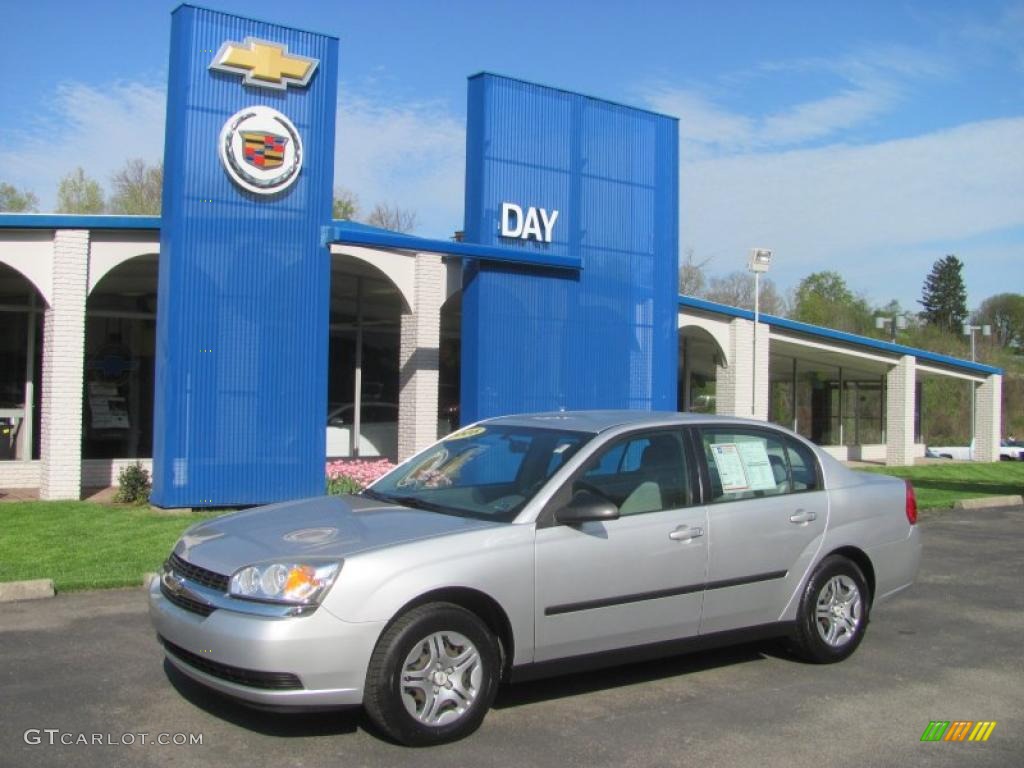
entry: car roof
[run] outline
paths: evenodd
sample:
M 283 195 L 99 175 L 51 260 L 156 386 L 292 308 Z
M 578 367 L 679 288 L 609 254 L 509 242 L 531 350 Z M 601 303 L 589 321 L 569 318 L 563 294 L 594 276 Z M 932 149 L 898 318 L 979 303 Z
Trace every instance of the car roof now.
M 713 423 L 732 424 L 746 424 L 754 426 L 769 426 L 766 422 L 749 419 L 711 414 L 659 411 L 623 410 L 585 410 L 581 411 L 560 411 L 510 415 L 487 419 L 480 423 L 499 425 L 542 427 L 596 433 L 623 426 L 661 426 L 675 424 Z

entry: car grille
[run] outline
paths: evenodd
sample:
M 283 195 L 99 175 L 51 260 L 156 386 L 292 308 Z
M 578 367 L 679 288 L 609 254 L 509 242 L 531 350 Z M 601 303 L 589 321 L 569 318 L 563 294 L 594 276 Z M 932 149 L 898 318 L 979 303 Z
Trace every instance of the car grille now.
M 249 687 L 271 690 L 301 690 L 303 687 L 298 677 L 292 673 L 255 671 L 227 665 L 188 651 L 172 643 L 161 636 L 158 638 L 167 651 L 178 659 L 191 667 L 223 680 Z
M 229 577 L 192 564 L 172 553 L 166 562 L 166 566 L 175 573 L 195 583 L 226 594 L 229 588 Z
M 205 617 L 210 615 L 216 608 L 205 603 L 192 599 L 185 595 L 172 592 L 161 581 L 161 593 L 170 602 L 183 609 Z

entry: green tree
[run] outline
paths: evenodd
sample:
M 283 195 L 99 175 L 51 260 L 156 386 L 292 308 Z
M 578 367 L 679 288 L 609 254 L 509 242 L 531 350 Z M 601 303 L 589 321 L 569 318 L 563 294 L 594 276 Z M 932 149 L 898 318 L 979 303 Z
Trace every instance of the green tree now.
M 83 170 L 80 166 L 63 178 L 60 183 L 58 194 L 57 212 L 61 213 L 82 214 L 98 214 L 104 211 L 104 195 L 101 187 L 96 181 L 86 176 Z
M 359 210 L 359 203 L 358 198 L 354 193 L 347 189 L 342 187 L 335 187 L 333 197 L 332 214 L 332 218 L 336 220 L 356 220 Z
M 384 203 L 378 203 L 366 219 L 366 224 L 401 233 L 408 233 L 416 227 L 416 213 L 410 210 L 401 208 Z
M 13 186 L 9 184 L 0 182 L 0 212 L 34 212 L 38 210 L 38 200 L 34 193 L 27 191 L 22 192 L 18 190 Z
M 109 209 L 111 213 L 134 215 L 158 215 L 161 210 L 162 188 L 162 164 L 150 167 L 141 159 L 130 159 L 112 178 L 113 193 L 109 201 Z
M 1024 295 L 1013 293 L 1001 293 L 990 297 L 984 300 L 974 316 L 974 323 L 979 324 L 991 324 L 996 342 L 1003 347 L 1015 346 L 1019 347 L 1024 346 Z
M 800 321 L 855 333 L 864 334 L 870 333 L 874 328 L 873 316 L 867 301 L 850 290 L 841 275 L 833 271 L 823 271 L 810 274 L 799 283 L 794 293 L 791 317 Z
M 923 308 L 921 315 L 925 322 L 945 329 L 951 332 L 957 332 L 968 317 L 966 302 L 967 297 L 962 275 L 963 264 L 955 255 L 949 254 L 935 262 L 923 286 L 922 297 L 919 301 Z

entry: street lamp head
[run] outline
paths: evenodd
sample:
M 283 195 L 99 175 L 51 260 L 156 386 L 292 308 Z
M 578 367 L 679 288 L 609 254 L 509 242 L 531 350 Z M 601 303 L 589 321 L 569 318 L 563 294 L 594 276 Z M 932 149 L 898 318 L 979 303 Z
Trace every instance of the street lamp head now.
M 981 332 L 983 336 L 988 337 L 992 335 L 992 329 L 991 325 L 986 324 L 981 326 Z
M 963 325 L 963 335 L 967 336 L 971 336 L 973 329 L 969 322 L 965 322 Z
M 758 248 L 751 249 L 748 261 L 748 270 L 752 272 L 759 273 L 767 272 L 771 264 L 773 253 L 770 249 Z
M 902 330 L 907 329 L 908 325 L 908 321 L 906 315 L 897 315 L 895 320 L 897 329 Z
M 889 318 L 881 316 L 876 316 L 875 321 L 876 329 L 884 329 L 889 321 Z

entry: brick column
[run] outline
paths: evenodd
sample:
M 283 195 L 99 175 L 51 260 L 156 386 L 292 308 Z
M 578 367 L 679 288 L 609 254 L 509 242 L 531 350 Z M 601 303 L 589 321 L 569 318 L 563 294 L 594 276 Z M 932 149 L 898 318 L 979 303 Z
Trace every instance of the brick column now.
M 976 385 L 975 400 L 975 432 L 973 437 L 975 447 L 974 460 L 982 462 L 994 462 L 1000 460 L 999 449 L 1001 434 L 1001 376 L 993 374 L 987 377 L 983 383 Z
M 444 300 L 446 272 L 440 254 L 417 254 L 414 296 L 415 304 L 411 312 L 401 317 L 399 418 L 398 431 L 398 457 L 401 461 L 438 439 L 438 401 L 440 326 L 441 306 Z
M 914 356 L 902 356 L 899 361 L 886 375 L 886 464 L 904 466 L 914 464 L 914 429 L 916 364 Z
M 89 248 L 89 232 L 85 230 L 56 230 L 53 244 L 53 280 L 52 303 L 44 313 L 41 395 L 41 451 L 39 495 L 41 499 L 79 499 L 81 491 L 81 458 L 85 320 Z
M 754 397 L 754 323 L 750 320 L 734 317 L 729 326 L 729 348 L 724 350 L 728 359 L 728 367 L 718 367 L 716 378 L 716 414 L 768 420 L 769 369 L 769 327 L 762 323 L 758 325 L 756 362 L 757 370 L 756 408 L 752 410 L 752 401 Z

